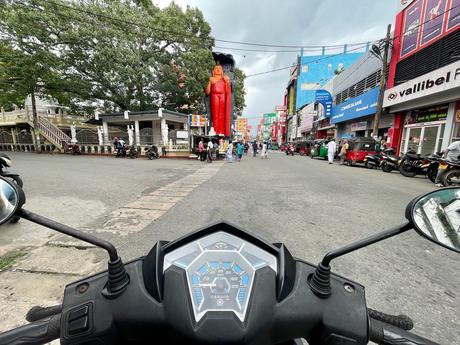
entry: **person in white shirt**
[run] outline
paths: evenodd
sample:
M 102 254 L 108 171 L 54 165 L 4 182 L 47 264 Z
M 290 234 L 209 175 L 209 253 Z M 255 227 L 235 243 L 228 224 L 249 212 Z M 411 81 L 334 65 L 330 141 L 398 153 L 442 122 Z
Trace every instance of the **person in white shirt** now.
M 336 139 L 331 139 L 327 145 L 328 151 L 328 158 L 329 164 L 333 164 L 334 156 L 336 152 L 337 146 L 335 140 Z
M 212 156 L 213 148 L 213 144 L 212 140 L 209 140 L 207 146 L 207 161 L 208 163 L 212 163 Z
M 455 141 L 450 144 L 445 151 L 442 157 L 448 161 L 458 161 L 460 156 L 460 141 Z M 444 173 L 444 170 L 438 168 L 438 172 L 435 181 L 435 186 L 440 187 L 444 187 L 441 181 L 442 174 Z

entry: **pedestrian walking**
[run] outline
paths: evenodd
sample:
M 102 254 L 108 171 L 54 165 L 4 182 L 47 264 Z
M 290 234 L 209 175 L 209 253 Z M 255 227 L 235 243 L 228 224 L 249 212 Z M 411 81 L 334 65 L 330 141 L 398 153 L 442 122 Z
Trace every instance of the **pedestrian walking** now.
M 267 147 L 267 143 L 265 141 L 262 145 L 261 154 L 261 158 L 263 159 L 267 159 L 268 157 Z
M 249 144 L 246 142 L 244 145 L 244 155 L 247 156 L 249 149 Z
M 340 158 L 340 164 L 343 165 L 345 161 L 347 152 L 348 152 L 349 146 L 348 141 L 346 140 L 344 140 L 341 147 L 339 156 Z
M 229 145 L 228 145 L 226 153 L 227 159 L 227 163 L 232 163 L 233 161 L 233 146 L 232 141 L 229 141 Z
M 337 148 L 337 143 L 336 145 L 335 139 L 331 139 L 327 145 L 328 151 L 328 160 L 329 164 L 333 164 L 334 158 L 335 153 Z
M 199 144 L 198 143 L 198 148 L 200 159 L 200 161 L 204 161 L 205 160 L 205 156 L 206 152 L 205 150 L 203 138 L 201 138 Z
M 253 153 L 253 154 L 254 159 L 257 155 L 258 151 L 258 145 L 256 141 L 254 141 L 252 145 Z
M 207 146 L 207 161 L 208 163 L 212 163 L 212 159 L 213 145 L 212 140 L 209 140 Z
M 240 142 L 238 142 L 237 147 L 237 160 L 240 161 L 241 161 L 244 151 L 244 145 Z
M 217 140 L 214 140 L 213 143 L 213 149 L 214 159 L 217 160 L 219 159 L 219 143 L 218 145 Z

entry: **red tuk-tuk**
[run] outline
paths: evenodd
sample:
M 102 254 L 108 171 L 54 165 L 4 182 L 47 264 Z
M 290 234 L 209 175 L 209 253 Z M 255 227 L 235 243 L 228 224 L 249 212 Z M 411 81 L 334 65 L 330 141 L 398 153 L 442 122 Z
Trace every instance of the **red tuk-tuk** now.
M 376 143 L 373 138 L 365 137 L 360 137 L 358 138 L 348 139 L 349 147 L 345 159 L 349 166 L 355 165 L 357 163 L 363 163 L 366 155 L 371 154 L 376 154 L 375 147 Z

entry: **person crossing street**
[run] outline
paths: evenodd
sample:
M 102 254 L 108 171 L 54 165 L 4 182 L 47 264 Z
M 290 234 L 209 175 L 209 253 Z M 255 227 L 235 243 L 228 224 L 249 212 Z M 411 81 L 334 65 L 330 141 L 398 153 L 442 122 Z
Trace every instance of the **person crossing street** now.
M 334 157 L 337 147 L 337 143 L 336 145 L 335 139 L 331 139 L 327 145 L 328 151 L 328 160 L 329 164 L 333 164 Z

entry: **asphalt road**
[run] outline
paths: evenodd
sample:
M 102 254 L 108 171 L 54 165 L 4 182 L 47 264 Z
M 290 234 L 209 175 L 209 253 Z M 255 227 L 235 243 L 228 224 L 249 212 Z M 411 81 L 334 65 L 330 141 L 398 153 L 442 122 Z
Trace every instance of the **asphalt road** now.
M 295 256 L 317 264 L 326 252 L 403 222 L 405 207 L 411 199 L 435 187 L 425 178 L 406 178 L 395 172 L 391 174 L 354 167 L 330 165 L 323 161 L 298 156 L 289 157 L 277 152 L 271 152 L 267 161 L 246 156 L 242 162 L 222 165 L 217 173 L 198 184 L 151 224 L 138 231 L 123 233 L 97 230 L 104 227 L 108 215 L 120 208 L 176 181 L 193 181 L 204 164 L 197 161 L 162 160 L 154 161 L 91 157 L 54 156 L 27 154 L 11 154 L 15 164 L 12 170 L 19 171 L 24 180 L 29 209 L 85 229 L 114 242 L 125 261 L 146 254 L 158 239 L 171 240 L 210 223 L 225 220 L 250 231 L 272 242 L 283 242 Z M 435 340 L 441 344 L 458 344 L 460 325 L 459 305 L 460 291 L 459 256 L 423 239 L 414 232 L 409 232 L 332 261 L 332 270 L 365 285 L 368 304 L 372 308 L 391 313 L 403 313 L 411 316 L 416 324 L 414 331 Z M 46 240 L 35 233 L 27 236 L 28 226 L 22 221 L 18 227 L 8 226 L 0 230 L 0 250 L 19 245 L 15 235 L 21 234 L 23 246 Z

